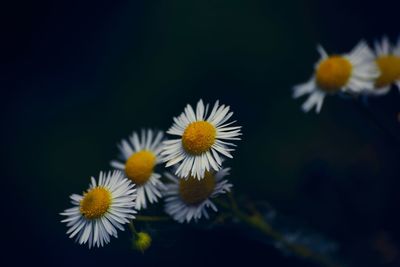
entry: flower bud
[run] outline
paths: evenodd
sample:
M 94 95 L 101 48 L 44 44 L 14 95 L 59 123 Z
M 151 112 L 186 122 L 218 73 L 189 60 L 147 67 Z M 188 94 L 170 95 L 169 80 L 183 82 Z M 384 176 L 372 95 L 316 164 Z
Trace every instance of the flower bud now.
M 133 242 L 133 245 L 135 249 L 142 252 L 142 253 L 150 247 L 151 245 L 152 240 L 150 235 L 148 233 L 144 232 L 138 232 L 135 239 Z

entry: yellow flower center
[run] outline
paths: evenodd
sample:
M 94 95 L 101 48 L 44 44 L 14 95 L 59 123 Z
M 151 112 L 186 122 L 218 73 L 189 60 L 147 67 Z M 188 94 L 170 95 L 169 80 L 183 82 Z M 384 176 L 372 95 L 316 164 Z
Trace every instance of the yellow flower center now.
M 146 183 L 151 176 L 153 172 L 156 162 L 156 156 L 151 152 L 146 150 L 142 150 L 130 156 L 125 165 L 125 172 L 128 178 L 132 180 L 136 185 L 142 185 Z
M 339 91 L 342 87 L 346 85 L 349 79 L 352 72 L 352 66 L 350 62 L 346 58 L 339 56 L 331 56 L 320 63 L 317 68 L 316 73 L 316 82 L 319 88 L 324 91 L 328 93 L 333 93 Z
M 216 183 L 214 174 L 210 172 L 206 172 L 204 178 L 200 180 L 191 176 L 187 179 L 180 179 L 179 189 L 179 193 L 182 199 L 186 204 L 191 205 L 195 205 L 199 204 L 208 198 L 213 192 L 215 188 Z
M 216 128 L 210 123 L 206 121 L 196 121 L 198 122 L 193 122 L 188 125 L 185 130 L 182 137 L 182 143 L 185 150 L 189 153 L 194 155 L 198 155 L 203 153 L 209 150 L 215 141 L 216 135 Z
M 94 219 L 98 218 L 102 216 L 106 213 L 110 206 L 111 202 L 111 194 L 108 190 L 103 187 L 98 187 L 91 189 L 86 193 L 85 193 L 83 198 L 80 202 L 80 211 L 83 216 L 88 219 Z
M 376 81 L 375 83 L 376 87 L 377 88 L 381 88 L 389 85 L 395 81 L 400 79 L 400 56 L 388 55 L 390 56 L 382 56 L 378 58 L 377 58 L 376 62 L 378 66 L 380 71 L 380 75 Z

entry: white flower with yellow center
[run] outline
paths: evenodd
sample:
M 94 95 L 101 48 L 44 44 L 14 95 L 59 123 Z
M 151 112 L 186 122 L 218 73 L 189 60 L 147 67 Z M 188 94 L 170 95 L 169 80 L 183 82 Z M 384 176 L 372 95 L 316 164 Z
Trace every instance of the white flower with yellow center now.
M 229 141 L 240 140 L 241 130 L 241 126 L 230 126 L 237 121 L 227 122 L 233 114 L 230 110 L 230 106 L 220 105 L 217 100 L 208 116 L 208 105 L 205 107 L 202 100 L 197 103 L 196 112 L 192 109 L 191 105 L 187 105 L 184 111 L 179 117 L 175 117 L 173 126 L 166 133 L 178 136 L 182 138 L 165 141 L 162 154 L 165 158 L 167 167 L 178 164 L 175 174 L 181 178 L 191 176 L 201 180 L 204 176 L 206 171 L 210 171 L 212 169 L 216 171 L 220 170 L 222 161 L 221 155 L 231 158 L 234 144 Z
M 123 224 L 129 223 L 129 219 L 134 219 L 136 211 L 134 210 L 136 195 L 136 190 L 131 182 L 124 177 L 122 173 L 117 171 L 105 173 L 100 172 L 98 182 L 92 177 L 89 189 L 82 195 L 74 194 L 70 196 L 71 202 L 74 207 L 66 210 L 59 214 L 68 217 L 61 222 L 66 223 L 68 228 L 67 234 L 72 238 L 76 237 L 76 241 L 82 244 L 88 243 L 89 247 L 95 246 L 99 247 L 110 242 L 110 236 L 117 237 L 117 229 L 124 231 Z
M 294 86 L 293 97 L 297 98 L 307 94 L 311 95 L 302 106 L 302 111 L 307 112 L 315 107 L 317 113 L 319 113 L 322 107 L 324 99 L 327 94 L 333 94 L 343 92 L 358 94 L 366 90 L 371 90 L 374 86 L 374 80 L 379 76 L 379 72 L 374 60 L 374 56 L 372 51 L 363 40 L 348 54 L 340 55 L 328 55 L 320 45 L 318 48 L 321 58 L 315 67 L 315 73 L 309 81 L 303 84 Z
M 151 203 L 157 202 L 160 197 L 161 199 L 161 191 L 164 187 L 164 186 L 160 179 L 161 175 L 154 172 L 155 166 L 163 160 L 160 155 L 162 147 L 161 142 L 163 138 L 163 134 L 160 130 L 156 134 L 151 130 L 144 131 L 143 129 L 140 137 L 135 131 L 129 139 L 130 140 L 122 140 L 119 146 L 121 154 L 122 162 L 117 160 L 111 161 L 111 166 L 117 169 L 124 171 L 126 176 L 137 186 L 137 192 L 136 209 L 138 210 L 147 208 L 147 200 Z
M 390 43 L 387 37 L 384 37 L 381 42 L 375 42 L 376 63 L 379 69 L 380 73 L 379 77 L 375 80 L 375 86 L 373 90 L 366 92 L 375 95 L 381 95 L 385 94 L 389 92 L 392 84 L 396 84 L 400 91 L 400 36 L 396 46 L 393 47 Z
M 169 173 L 164 174 L 172 183 L 166 185 L 166 189 L 164 193 L 165 197 L 165 211 L 175 220 L 181 223 L 185 222 L 189 223 L 192 219 L 196 221 L 200 219 L 203 215 L 208 220 L 209 216 L 206 208 L 210 208 L 216 212 L 217 208 L 211 200 L 221 194 L 229 192 L 233 184 L 229 184 L 227 180 L 223 179 L 225 176 L 229 175 L 229 168 L 225 168 L 215 173 L 214 171 L 206 172 L 203 179 L 199 180 L 191 176 L 190 178 L 184 179 L 179 178 Z

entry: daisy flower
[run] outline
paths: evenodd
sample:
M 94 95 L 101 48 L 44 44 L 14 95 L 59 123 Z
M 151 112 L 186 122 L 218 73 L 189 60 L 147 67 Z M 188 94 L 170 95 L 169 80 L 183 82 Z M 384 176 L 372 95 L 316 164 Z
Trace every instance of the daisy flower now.
M 320 112 L 325 96 L 342 92 L 355 93 L 355 94 L 363 92 L 365 90 L 371 90 L 374 85 L 374 80 L 380 75 L 374 60 L 374 56 L 372 51 L 363 40 L 348 54 L 340 55 L 328 55 L 322 47 L 318 45 L 318 51 L 321 57 L 315 68 L 315 73 L 309 81 L 303 84 L 294 86 L 293 97 L 297 98 L 306 94 L 310 95 L 306 101 L 302 106 L 302 111 L 307 112 L 315 107 L 317 113 Z
M 104 173 L 101 171 L 97 183 L 94 177 L 91 178 L 91 183 L 89 188 L 83 195 L 73 194 L 70 196 L 73 207 L 59 214 L 68 217 L 60 222 L 67 223 L 68 230 L 67 233 L 71 239 L 76 237 L 76 241 L 80 244 L 88 243 L 89 247 L 95 246 L 99 247 L 110 242 L 110 236 L 118 237 L 116 228 L 124 232 L 123 224 L 129 223 L 129 219 L 134 219 L 136 211 L 134 210 L 136 195 L 136 191 L 133 184 L 118 171 Z
M 185 222 L 189 223 L 193 219 L 196 221 L 202 217 L 209 218 L 207 210 L 209 207 L 216 212 L 217 208 L 211 200 L 221 194 L 229 192 L 232 184 L 227 183 L 229 182 L 223 178 L 229 174 L 229 168 L 224 168 L 217 172 L 211 171 L 206 172 L 203 179 L 199 180 L 196 178 L 191 176 L 186 179 L 179 178 L 169 173 L 164 174 L 172 183 L 166 185 L 166 189 L 164 193 L 165 197 L 165 211 L 175 220 L 181 223 Z
M 183 113 L 178 117 L 174 117 L 174 123 L 167 133 L 173 135 L 179 136 L 179 139 L 165 141 L 162 154 L 165 158 L 167 168 L 178 163 L 175 174 L 182 178 L 192 176 L 198 179 L 202 179 L 207 171 L 213 170 L 217 171 L 221 169 L 222 160 L 221 155 L 231 158 L 234 144 L 229 141 L 240 140 L 241 130 L 241 126 L 230 126 L 237 121 L 227 122 L 233 114 L 230 110 L 230 106 L 220 105 L 217 100 L 209 114 L 208 113 L 208 103 L 205 107 L 201 99 L 197 104 L 196 113 L 193 109 L 191 105 L 187 105 Z
M 378 67 L 380 72 L 380 76 L 375 80 L 375 86 L 373 90 L 366 92 L 376 95 L 380 95 L 385 94 L 389 92 L 392 84 L 396 84 L 400 91 L 400 36 L 396 46 L 392 46 L 386 36 L 380 42 L 376 41 L 375 45 L 376 63 Z
M 115 160 L 110 163 L 112 167 L 124 171 L 126 176 L 137 186 L 137 192 L 136 209 L 138 210 L 147 208 L 147 202 L 153 203 L 158 201 L 161 196 L 161 191 L 164 187 L 164 186 L 160 179 L 161 175 L 153 171 L 157 165 L 163 160 L 160 155 L 162 146 L 161 142 L 163 138 L 163 133 L 159 131 L 155 133 L 151 130 L 142 130 L 140 137 L 135 131 L 129 138 L 129 140 L 122 140 L 119 145 L 122 161 Z

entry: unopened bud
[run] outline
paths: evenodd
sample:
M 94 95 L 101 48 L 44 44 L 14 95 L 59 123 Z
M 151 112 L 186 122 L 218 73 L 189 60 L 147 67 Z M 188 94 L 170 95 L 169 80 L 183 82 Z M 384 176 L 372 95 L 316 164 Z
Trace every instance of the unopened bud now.
M 151 245 L 152 240 L 150 235 L 148 233 L 144 232 L 140 232 L 138 233 L 137 233 L 136 237 L 133 243 L 135 249 L 142 252 L 142 253 L 150 247 Z

